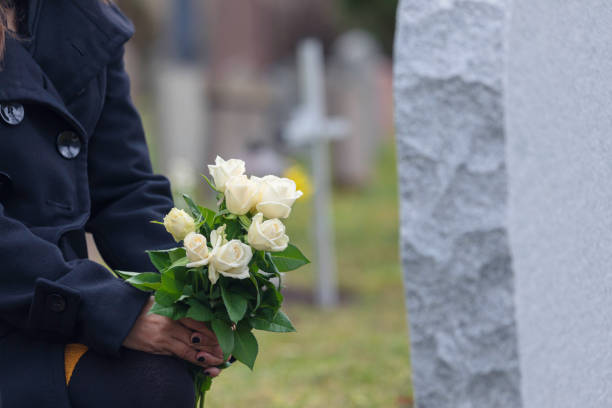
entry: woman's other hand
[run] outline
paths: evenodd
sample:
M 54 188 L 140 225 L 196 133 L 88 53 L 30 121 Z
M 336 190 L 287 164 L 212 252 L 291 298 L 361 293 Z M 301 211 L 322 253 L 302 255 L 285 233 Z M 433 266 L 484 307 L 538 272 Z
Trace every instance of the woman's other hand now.
M 188 318 L 181 319 L 176 321 L 161 315 L 148 313 L 154 302 L 152 296 L 144 307 L 128 335 L 123 342 L 124 347 L 154 354 L 172 355 L 200 366 L 204 368 L 206 373 L 214 377 L 218 375 L 220 371 L 216 366 L 224 362 L 222 352 L 215 335 L 205 324 Z

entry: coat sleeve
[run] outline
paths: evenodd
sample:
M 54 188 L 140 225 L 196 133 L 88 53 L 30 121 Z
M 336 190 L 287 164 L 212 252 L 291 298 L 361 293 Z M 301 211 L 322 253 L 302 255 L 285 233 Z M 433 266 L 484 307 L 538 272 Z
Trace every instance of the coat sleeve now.
M 2 266 L 0 273 L 0 322 L 6 323 L 36 337 L 58 342 L 80 342 L 101 353 L 116 355 L 148 297 L 147 293 L 139 291 L 113 276 L 104 266 L 87 259 L 66 260 L 58 246 L 39 237 L 19 221 L 5 215 L 4 208 L 0 204 L 0 231 L 3 237 L 0 241 L 0 254 Z M 7 327 L 0 323 L 0 329 Z
M 121 269 L 131 271 L 155 271 L 144 250 L 151 249 L 163 249 L 177 247 L 176 243 L 163 227 L 150 221 L 160 221 L 174 206 L 169 182 L 166 177 L 153 173 L 143 129 L 139 115 L 130 98 L 130 89 L 129 78 L 124 68 L 123 47 L 108 68 L 105 105 L 89 145 L 88 171 L 91 201 L 91 216 L 85 228 L 92 233 L 103 258 L 114 269 Z
M 111 268 L 130 271 L 156 271 L 145 251 L 152 249 L 166 249 L 176 247 L 176 243 L 164 227 L 149 221 L 161 221 L 174 205 L 169 181 L 166 177 L 153 173 L 148 150 L 140 117 L 130 98 L 130 82 L 124 66 L 124 50 L 122 46 L 107 69 L 106 90 L 104 107 L 89 146 L 88 170 L 91 202 L 91 216 L 85 228 L 93 235 L 101 255 Z M 137 314 L 140 308 L 112 308 L 118 313 Z
M 0 204 L 0 310 L 0 321 L 38 336 L 64 342 L 76 341 L 104 354 L 116 354 L 149 296 L 116 278 L 103 266 L 86 259 L 66 261 L 58 246 L 39 237 L 21 222 L 6 215 Z M 123 48 L 106 70 L 106 93 L 104 107 L 88 146 L 88 170 L 91 204 L 91 215 L 85 229 L 93 233 L 103 257 L 111 268 L 135 271 L 155 271 L 144 250 L 169 248 L 177 245 L 161 225 L 150 224 L 149 220 L 160 220 L 173 206 L 169 183 L 166 178 L 152 173 L 148 152 L 140 119 L 129 98 L 129 81 L 123 66 Z

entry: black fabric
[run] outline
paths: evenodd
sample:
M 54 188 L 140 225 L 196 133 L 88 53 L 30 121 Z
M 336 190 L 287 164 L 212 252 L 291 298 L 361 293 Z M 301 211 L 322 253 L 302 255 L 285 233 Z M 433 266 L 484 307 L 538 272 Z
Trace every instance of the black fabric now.
M 123 349 L 119 358 L 113 358 L 88 350 L 79 360 L 71 377 L 68 388 L 69 397 L 73 408 L 193 408 L 195 397 L 193 382 L 185 364 L 181 360 L 168 356 L 155 355 L 128 349 Z
M 0 405 L 4 408 L 70 408 L 66 387 L 62 380 L 64 343 L 83 343 L 98 354 L 118 355 L 122 344 L 150 295 L 116 278 L 103 266 L 88 259 L 83 234 L 91 231 L 106 265 L 113 269 L 144 272 L 156 270 L 144 250 L 167 249 L 178 245 L 163 228 L 148 221 L 161 219 L 174 206 L 169 181 L 161 175 L 153 174 L 141 120 L 130 98 L 130 82 L 123 63 L 124 43 L 133 35 L 133 25 L 114 4 L 98 0 L 28 0 L 30 41 L 7 35 L 5 55 L 0 72 L 0 106 L 14 105 L 23 108 L 24 116 L 17 124 L 0 117 Z M 58 134 L 73 132 L 79 137 L 80 151 L 76 157 L 66 158 L 57 147 Z

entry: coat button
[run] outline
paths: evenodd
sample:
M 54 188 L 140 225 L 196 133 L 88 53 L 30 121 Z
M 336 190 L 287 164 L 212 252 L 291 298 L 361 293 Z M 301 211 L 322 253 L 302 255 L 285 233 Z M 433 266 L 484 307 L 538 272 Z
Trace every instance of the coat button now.
M 46 300 L 46 304 L 49 309 L 54 312 L 59 313 L 64 311 L 66 307 L 66 302 L 63 296 L 57 293 L 52 293 L 47 296 Z
M 76 157 L 79 153 L 81 148 L 81 143 L 79 138 L 75 132 L 69 131 L 63 131 L 58 135 L 57 140 L 57 148 L 60 155 L 67 159 L 72 159 Z
M 25 114 L 23 105 L 19 103 L 8 103 L 0 105 L 0 115 L 4 121 L 8 124 L 13 125 L 18 125 L 23 119 Z

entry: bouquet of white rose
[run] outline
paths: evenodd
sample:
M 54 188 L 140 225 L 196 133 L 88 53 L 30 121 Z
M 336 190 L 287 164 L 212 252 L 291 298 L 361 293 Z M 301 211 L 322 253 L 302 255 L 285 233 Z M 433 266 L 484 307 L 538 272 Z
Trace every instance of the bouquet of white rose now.
M 150 311 L 176 320 L 186 317 L 206 323 L 215 333 L 226 360 L 231 355 L 252 369 L 258 352 L 258 345 L 252 329 L 276 332 L 291 332 L 295 330 L 287 316 L 280 310 L 283 300 L 281 292 L 281 273 L 297 269 L 309 262 L 297 247 L 290 244 L 282 219 L 288 218 L 295 200 L 302 195 L 292 180 L 269 175 L 262 178 L 245 176 L 245 162 L 234 159 L 226 161 L 218 156 L 214 165 L 209 165 L 209 170 L 214 182 L 202 175 L 210 186 L 217 192 L 217 211 L 196 204 L 189 196 L 183 195 L 190 213 L 173 207 L 161 223 L 177 242 L 183 241 L 183 246 L 167 250 L 155 250 L 147 251 L 152 262 L 159 272 L 140 273 L 116 271 L 118 275 L 136 288 L 154 293 L 155 302 Z M 192 370 L 196 392 L 196 404 L 203 408 L 205 394 L 210 388 L 212 379 L 203 373 L 201 367 L 193 365 Z

